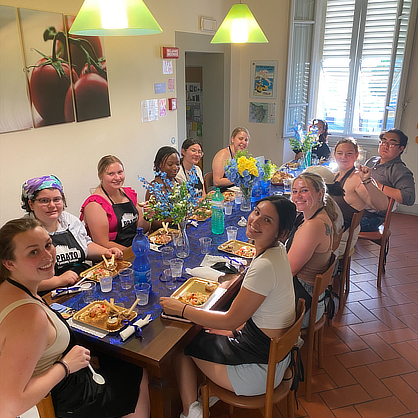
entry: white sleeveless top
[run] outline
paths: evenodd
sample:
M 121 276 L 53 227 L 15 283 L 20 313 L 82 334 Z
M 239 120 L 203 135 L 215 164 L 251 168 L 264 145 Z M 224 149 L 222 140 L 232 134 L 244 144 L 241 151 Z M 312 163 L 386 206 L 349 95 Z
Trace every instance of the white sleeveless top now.
M 33 374 L 33 376 L 37 376 L 50 368 L 56 360 L 61 359 L 62 355 L 69 343 L 70 339 L 70 335 L 68 330 L 64 323 L 47 307 L 37 300 L 22 299 L 12 303 L 0 312 L 0 324 L 8 314 L 18 307 L 27 304 L 33 303 L 39 305 L 44 311 L 47 314 L 48 318 L 56 331 L 56 338 L 53 344 L 49 348 L 45 350 L 35 367 Z

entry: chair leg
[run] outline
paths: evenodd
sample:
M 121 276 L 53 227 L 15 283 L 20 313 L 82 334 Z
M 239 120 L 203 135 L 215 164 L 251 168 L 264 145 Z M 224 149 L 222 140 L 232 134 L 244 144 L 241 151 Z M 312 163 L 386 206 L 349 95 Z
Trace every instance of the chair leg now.
M 318 366 L 321 368 L 323 368 L 323 357 L 324 353 L 323 351 L 324 333 L 324 326 L 320 328 L 317 333 L 318 335 Z
M 351 255 L 348 259 L 348 261 L 345 273 L 345 284 L 346 292 L 349 293 L 350 289 L 350 278 L 351 260 Z
M 313 359 L 313 355 L 314 341 L 315 335 L 313 330 L 312 333 L 310 331 L 308 335 L 307 354 L 307 358 L 306 381 L 306 393 L 305 397 L 307 402 L 311 402 L 312 386 L 312 379 Z
M 234 405 L 230 405 L 229 409 L 229 413 L 231 416 L 234 412 Z
M 208 383 L 207 381 L 203 383 L 201 389 L 202 394 L 203 414 L 203 418 L 209 418 L 209 381 Z
M 287 417 L 290 418 L 294 418 L 294 414 L 295 396 L 295 392 L 293 391 L 289 391 L 289 393 L 287 397 Z

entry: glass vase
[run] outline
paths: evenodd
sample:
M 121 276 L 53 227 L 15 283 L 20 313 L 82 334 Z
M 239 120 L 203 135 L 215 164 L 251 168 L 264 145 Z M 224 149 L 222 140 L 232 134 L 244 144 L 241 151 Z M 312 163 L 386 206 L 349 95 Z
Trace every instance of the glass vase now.
M 177 234 L 174 238 L 174 242 L 176 254 L 177 257 L 182 258 L 186 258 L 189 256 L 190 252 L 190 248 L 189 241 L 186 230 L 187 223 L 187 219 L 185 219 L 178 224 L 178 228 L 179 230 Z
M 241 205 L 240 207 L 241 211 L 246 212 L 251 211 L 251 203 L 252 189 L 252 185 L 247 187 L 241 185 L 240 188 L 242 195 Z
M 267 181 L 262 180 L 261 183 L 261 198 L 262 198 L 266 197 L 270 195 L 270 192 L 271 180 L 267 180 Z
M 310 150 L 306 152 L 303 152 L 302 163 L 302 168 L 303 170 L 310 166 L 311 164 L 311 150 Z

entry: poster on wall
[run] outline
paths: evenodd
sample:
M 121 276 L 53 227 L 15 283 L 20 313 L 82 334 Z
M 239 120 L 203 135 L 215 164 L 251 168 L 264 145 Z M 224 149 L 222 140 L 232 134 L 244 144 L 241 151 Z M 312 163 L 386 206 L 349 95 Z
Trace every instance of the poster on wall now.
M 266 103 L 250 102 L 249 107 L 249 122 L 254 123 L 266 123 L 273 124 L 275 123 L 276 107 L 276 103 Z
M 18 26 L 16 16 L 16 8 L 8 6 L 0 6 L 0 108 L 0 133 L 29 129 L 33 127 L 31 112 L 27 93 L 25 72 L 23 71 L 24 65 L 19 38 Z
M 277 61 L 251 61 L 250 98 L 276 98 L 277 70 Z
M 142 122 L 144 123 L 158 120 L 159 108 L 159 103 L 158 99 L 150 99 L 152 100 L 147 100 L 141 101 L 141 114 Z

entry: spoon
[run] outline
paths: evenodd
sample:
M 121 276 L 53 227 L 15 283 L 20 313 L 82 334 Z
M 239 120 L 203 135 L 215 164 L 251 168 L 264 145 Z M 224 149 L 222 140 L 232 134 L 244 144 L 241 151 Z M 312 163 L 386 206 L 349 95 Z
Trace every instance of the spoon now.
M 93 380 L 94 381 L 98 384 L 101 385 L 105 384 L 105 380 L 104 377 L 96 372 L 95 371 L 91 365 L 90 363 L 88 366 L 91 372 L 92 372 L 92 376 Z

